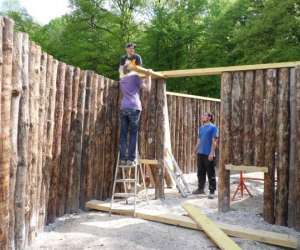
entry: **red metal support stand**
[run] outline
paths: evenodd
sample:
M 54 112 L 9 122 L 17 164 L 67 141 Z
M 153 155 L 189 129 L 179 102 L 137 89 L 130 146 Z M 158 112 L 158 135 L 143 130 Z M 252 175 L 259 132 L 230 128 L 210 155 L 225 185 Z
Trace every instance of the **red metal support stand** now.
M 239 183 L 232 198 L 232 200 L 233 202 L 235 198 L 239 190 L 240 190 L 241 196 L 242 199 L 244 194 L 244 189 L 246 190 L 250 197 L 254 197 L 253 196 L 249 190 L 248 189 L 246 185 L 244 180 L 245 178 L 243 177 L 243 173 L 241 170 L 240 175 Z

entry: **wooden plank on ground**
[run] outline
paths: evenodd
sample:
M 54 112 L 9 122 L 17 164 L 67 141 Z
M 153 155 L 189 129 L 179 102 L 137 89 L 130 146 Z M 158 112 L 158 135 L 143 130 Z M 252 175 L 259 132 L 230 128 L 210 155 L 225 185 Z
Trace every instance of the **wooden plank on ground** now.
M 272 232 L 256 229 L 252 229 L 241 226 L 236 225 L 232 225 L 224 223 L 217 223 L 217 226 L 221 229 L 227 234 L 231 236 L 237 237 L 248 240 L 252 240 L 278 246 L 285 247 L 293 249 L 297 249 L 299 245 L 297 238 L 291 235 Z M 197 230 L 203 230 L 202 227 L 198 226 L 192 219 L 186 216 L 173 214 L 169 213 L 168 214 L 157 211 L 142 210 L 136 209 L 136 217 L 142 219 L 166 224 L 170 225 L 179 226 L 185 228 Z M 86 208 L 98 210 L 104 212 L 110 212 L 110 203 L 96 200 L 92 200 L 86 203 Z M 121 209 L 122 208 L 113 209 L 112 213 L 115 214 L 130 216 L 134 214 L 131 212 L 126 207 Z
M 237 171 L 255 172 L 262 172 L 266 173 L 268 172 L 268 168 L 267 167 L 253 166 L 237 165 L 226 164 L 225 167 L 226 170 Z
M 188 213 L 191 218 L 197 223 L 197 225 L 201 226 L 204 231 L 215 244 L 221 249 L 227 250 L 231 250 L 240 249 L 240 247 L 231 239 L 211 220 L 196 206 L 192 204 L 187 203 L 183 203 L 182 206 Z

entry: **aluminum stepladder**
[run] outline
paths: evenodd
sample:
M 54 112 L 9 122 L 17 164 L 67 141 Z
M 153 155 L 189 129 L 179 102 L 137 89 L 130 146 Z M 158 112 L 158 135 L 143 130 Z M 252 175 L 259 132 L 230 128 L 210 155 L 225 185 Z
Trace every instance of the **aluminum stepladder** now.
M 145 197 L 148 205 L 149 200 L 148 197 L 148 190 L 145 181 L 145 177 L 142 165 L 139 160 L 139 155 L 137 151 L 137 155 L 136 164 L 130 166 L 128 165 L 120 165 L 119 162 L 119 157 L 120 153 L 118 151 L 118 154 L 115 172 L 113 185 L 112 196 L 110 206 L 110 210 L 109 214 L 111 215 L 113 207 L 113 203 L 115 199 L 115 197 L 120 198 L 125 198 L 126 204 L 128 204 L 128 199 L 131 197 L 135 198 L 134 199 L 134 204 L 133 215 L 135 216 L 137 195 L 137 190 L 139 183 L 139 172 L 140 172 L 142 180 L 142 184 L 144 188 L 145 192 Z M 116 193 L 115 191 L 117 182 L 118 183 L 123 183 L 123 187 L 124 191 L 123 193 Z M 134 178 L 130 177 L 126 178 L 126 171 L 124 170 L 128 170 L 130 169 L 134 169 Z M 134 192 L 128 192 L 128 189 L 127 184 L 129 183 L 134 183 Z M 118 178 L 118 175 L 120 169 L 121 171 L 121 178 Z
M 191 192 L 180 168 L 172 153 L 167 148 L 165 151 L 165 166 L 176 185 L 177 188 L 180 193 L 181 193 L 182 197 L 187 197 Z

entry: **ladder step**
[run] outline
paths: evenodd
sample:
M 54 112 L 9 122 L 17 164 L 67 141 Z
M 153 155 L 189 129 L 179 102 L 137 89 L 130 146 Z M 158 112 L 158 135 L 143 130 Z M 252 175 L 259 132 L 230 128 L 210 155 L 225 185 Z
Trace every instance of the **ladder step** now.
M 138 165 L 118 165 L 118 167 L 123 168 L 134 168 Z
M 117 183 L 128 182 L 135 182 L 135 179 L 120 179 L 116 180 Z
M 135 194 L 133 193 L 115 193 L 114 196 L 115 197 L 127 198 L 131 197 L 135 197 Z

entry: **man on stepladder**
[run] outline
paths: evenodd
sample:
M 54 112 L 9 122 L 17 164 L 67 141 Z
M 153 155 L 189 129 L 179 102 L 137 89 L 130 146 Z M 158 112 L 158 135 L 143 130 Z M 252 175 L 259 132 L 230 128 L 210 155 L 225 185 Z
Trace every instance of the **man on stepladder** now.
M 136 72 L 130 71 L 129 66 L 130 64 L 141 65 L 142 60 L 138 55 L 134 53 L 135 45 L 131 43 L 126 45 L 127 55 L 122 57 L 120 63 L 119 72 L 120 70 L 120 87 L 122 94 L 121 108 L 120 115 L 121 124 L 120 129 L 120 139 L 119 146 L 120 154 L 119 165 L 136 165 L 136 151 L 138 131 L 140 115 L 142 108 L 140 98 L 140 90 L 143 84 L 142 80 Z M 127 136 L 129 133 L 129 143 L 127 143 Z
M 202 115 L 202 119 L 203 125 L 199 129 L 198 137 L 198 141 L 195 149 L 197 156 L 197 165 L 198 169 L 197 173 L 198 181 L 198 189 L 194 190 L 192 194 L 205 194 L 204 187 L 205 189 L 206 175 L 207 173 L 209 185 L 209 193 L 208 198 L 213 200 L 216 187 L 215 164 L 215 152 L 217 144 L 218 136 L 218 128 L 213 124 L 214 116 L 210 113 L 205 113 Z

